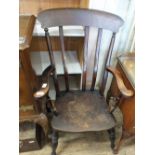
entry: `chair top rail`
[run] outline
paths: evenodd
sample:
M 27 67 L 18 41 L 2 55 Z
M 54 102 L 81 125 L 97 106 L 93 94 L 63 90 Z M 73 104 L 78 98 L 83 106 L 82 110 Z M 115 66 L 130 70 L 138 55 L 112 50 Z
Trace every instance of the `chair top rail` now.
M 95 10 L 89 9 L 85 9 L 65 8 L 61 8 L 59 9 L 51 9 L 45 10 L 39 13 L 38 15 L 38 19 L 41 24 L 41 27 L 44 28 L 48 28 L 58 26 L 67 26 L 71 25 L 80 26 L 78 25 L 84 26 L 88 26 L 106 29 L 115 32 L 117 32 L 121 26 L 122 26 L 124 21 L 118 16 L 108 12 Z

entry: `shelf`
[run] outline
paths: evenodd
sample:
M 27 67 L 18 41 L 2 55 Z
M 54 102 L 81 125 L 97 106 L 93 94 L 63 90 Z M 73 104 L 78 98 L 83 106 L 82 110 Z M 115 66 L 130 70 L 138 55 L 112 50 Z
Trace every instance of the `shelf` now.
M 80 82 L 81 84 L 81 75 L 69 75 L 69 86 L 70 90 L 80 90 L 81 87 Z M 53 80 L 51 77 L 50 82 L 50 87 L 49 96 L 51 100 L 55 100 L 56 98 L 56 94 L 54 86 Z M 66 90 L 64 76 L 59 75 L 58 78 L 58 80 L 60 91 L 64 91 Z
M 45 68 L 50 65 L 50 63 L 49 56 L 47 51 L 42 51 L 38 52 L 31 52 L 31 60 L 32 66 L 35 71 L 37 75 L 41 75 Z M 66 57 L 67 59 L 66 64 L 68 72 L 68 74 L 80 74 L 82 73 L 82 69 L 79 61 L 77 57 L 77 52 L 75 51 L 66 51 L 65 54 L 66 52 Z M 54 51 L 56 52 L 52 52 L 54 53 L 54 57 L 56 65 L 56 69 L 57 75 L 62 75 L 64 74 L 64 70 L 62 60 L 61 52 L 59 51 Z
M 64 34 L 64 36 L 72 37 L 70 36 L 78 37 L 82 37 L 80 36 L 84 37 L 84 30 L 82 26 L 63 26 Z M 44 29 L 42 29 L 40 24 L 36 19 L 35 28 L 34 26 L 33 36 L 45 36 L 45 34 Z M 52 27 L 54 28 L 49 28 L 49 34 L 52 36 L 59 36 L 59 31 L 58 27 Z

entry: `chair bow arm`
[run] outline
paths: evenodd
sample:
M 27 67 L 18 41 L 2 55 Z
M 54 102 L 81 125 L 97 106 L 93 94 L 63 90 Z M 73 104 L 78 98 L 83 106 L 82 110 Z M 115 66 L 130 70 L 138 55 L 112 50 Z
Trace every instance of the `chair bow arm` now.
M 46 94 L 47 96 L 47 94 L 49 90 L 49 78 L 52 74 L 53 76 L 53 73 L 55 69 L 55 68 L 50 65 L 51 66 L 49 66 L 43 71 L 42 76 L 42 81 L 41 88 L 33 94 L 34 98 L 36 98 L 36 99 L 44 97 Z
M 124 83 L 121 75 L 119 71 L 116 69 L 109 67 L 105 68 L 108 69 L 106 70 L 113 74 L 114 78 L 115 77 L 118 88 L 121 94 L 125 97 L 129 97 L 133 96 L 134 92 L 131 90 L 127 89 Z

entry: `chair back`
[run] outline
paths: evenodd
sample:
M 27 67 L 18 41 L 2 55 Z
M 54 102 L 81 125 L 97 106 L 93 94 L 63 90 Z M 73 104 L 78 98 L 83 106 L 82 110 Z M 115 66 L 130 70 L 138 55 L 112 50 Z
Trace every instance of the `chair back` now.
M 68 73 L 66 65 L 65 45 L 64 44 L 63 26 L 83 26 L 85 34 L 84 39 L 83 56 L 82 77 L 82 90 L 85 91 L 86 89 L 86 84 L 87 66 L 88 46 L 88 42 L 90 27 L 94 27 L 98 29 L 98 34 L 97 38 L 95 54 L 94 59 L 93 75 L 92 79 L 91 90 L 94 90 L 97 75 L 98 67 L 99 56 L 101 40 L 102 40 L 102 33 L 103 29 L 109 30 L 112 32 L 112 36 L 109 47 L 108 51 L 106 53 L 104 67 L 109 66 L 110 62 L 116 34 L 123 23 L 123 20 L 118 16 L 107 12 L 94 10 L 86 9 L 80 9 L 67 8 L 63 9 L 50 9 L 43 11 L 38 14 L 38 20 L 40 21 L 41 25 L 41 26 L 44 30 L 48 48 L 50 60 L 51 65 L 55 67 L 55 63 L 53 53 L 52 46 L 48 29 L 52 27 L 59 27 L 59 34 L 61 46 L 62 62 L 63 60 L 64 76 L 65 80 L 66 90 L 69 91 L 69 82 Z M 108 75 L 107 71 L 104 69 L 102 81 L 100 87 L 100 92 L 104 91 Z M 56 73 L 55 71 L 54 76 L 54 81 L 57 94 L 59 93 L 59 86 Z

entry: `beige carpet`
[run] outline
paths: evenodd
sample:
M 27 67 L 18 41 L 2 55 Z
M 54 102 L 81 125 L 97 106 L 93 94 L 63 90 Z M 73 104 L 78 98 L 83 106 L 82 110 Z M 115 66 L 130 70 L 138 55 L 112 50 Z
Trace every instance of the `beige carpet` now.
M 60 132 L 59 137 L 59 142 L 57 150 L 57 155 L 113 155 L 113 154 L 110 147 L 110 143 L 108 135 L 109 134 L 105 131 L 101 131 L 103 132 L 96 132 L 76 133 L 64 133 Z M 131 138 L 126 140 L 125 141 L 125 142 L 121 147 L 118 155 L 133 155 L 135 154 L 134 139 L 135 138 Z M 51 155 L 51 151 L 52 149 L 50 145 L 50 143 L 49 143 L 45 145 L 41 150 L 28 152 L 20 153 L 20 155 Z M 120 112 L 118 111 L 120 110 L 116 110 L 115 114 L 116 120 L 117 118 L 116 137 L 116 144 L 121 134 L 121 129 L 122 117 Z

